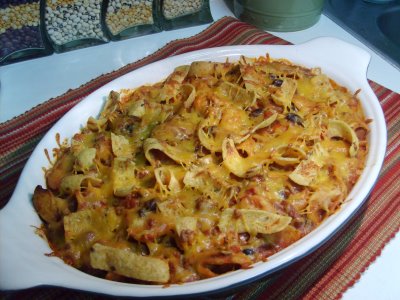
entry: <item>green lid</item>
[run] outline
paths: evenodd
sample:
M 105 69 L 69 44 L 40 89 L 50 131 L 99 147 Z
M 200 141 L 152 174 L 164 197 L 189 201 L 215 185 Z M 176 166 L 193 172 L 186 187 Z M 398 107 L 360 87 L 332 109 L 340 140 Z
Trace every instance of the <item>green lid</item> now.
M 234 0 L 234 14 L 240 19 L 263 29 L 273 31 L 296 31 L 308 28 L 318 22 L 324 5 L 324 0 Z

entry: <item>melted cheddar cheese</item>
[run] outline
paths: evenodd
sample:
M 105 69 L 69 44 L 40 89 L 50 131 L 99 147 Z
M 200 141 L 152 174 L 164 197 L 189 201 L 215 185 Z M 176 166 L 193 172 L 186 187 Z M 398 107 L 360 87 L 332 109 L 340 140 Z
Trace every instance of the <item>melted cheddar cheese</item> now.
M 364 116 L 357 93 L 353 94 L 317 70 L 295 65 L 286 60 L 275 60 L 268 57 L 242 58 L 237 62 L 198 62 L 179 67 L 164 81 L 151 85 L 111 92 L 98 118 L 89 118 L 87 125 L 69 141 L 54 149 L 55 160 L 46 172 L 47 188 L 36 187 L 33 197 L 33 203 L 44 224 L 42 229 L 55 255 L 84 272 L 111 280 L 151 284 L 181 283 L 215 276 L 233 270 L 247 268 L 286 247 L 309 233 L 328 217 L 338 211 L 363 170 L 367 151 L 368 121 Z

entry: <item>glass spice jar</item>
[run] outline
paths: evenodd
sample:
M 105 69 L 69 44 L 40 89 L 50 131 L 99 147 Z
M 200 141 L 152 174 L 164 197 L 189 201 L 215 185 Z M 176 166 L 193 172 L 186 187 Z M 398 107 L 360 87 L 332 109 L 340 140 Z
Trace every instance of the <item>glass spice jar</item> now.
M 106 11 L 104 20 L 106 28 L 112 40 L 119 40 L 162 31 L 161 30 L 158 24 L 158 18 L 157 14 L 158 0 L 108 0 L 106 3 Z
M 40 21 L 41 4 L 40 0 L 0 0 L 0 65 L 8 64 L 26 59 L 48 55 L 54 52 L 46 39 L 43 26 Z
M 102 15 L 102 0 L 45 0 L 46 6 L 44 16 L 47 34 L 56 52 L 62 52 L 85 47 L 91 46 L 108 42 L 108 38 L 104 32 L 101 19 Z
M 212 22 L 213 20 L 210 9 L 209 0 L 188 0 L 184 1 L 178 0 L 162 0 L 161 10 L 163 18 L 163 29 L 168 30 L 204 24 Z

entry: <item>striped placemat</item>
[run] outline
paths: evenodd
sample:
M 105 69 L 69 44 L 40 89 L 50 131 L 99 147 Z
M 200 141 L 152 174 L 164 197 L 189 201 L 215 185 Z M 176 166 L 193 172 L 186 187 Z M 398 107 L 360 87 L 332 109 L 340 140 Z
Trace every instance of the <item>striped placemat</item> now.
M 314 252 L 283 270 L 250 285 L 228 298 L 235 299 L 337 299 L 360 278 L 364 270 L 374 261 L 388 241 L 398 232 L 400 225 L 400 190 L 399 186 L 400 168 L 400 95 L 370 81 L 371 86 L 379 99 L 384 111 L 388 130 L 388 144 L 386 157 L 380 178 L 366 203 L 350 221 L 326 243 Z M 48 101 L 15 118 L 0 125 L 0 208 L 6 204 L 12 193 L 24 164 L 36 145 L 49 128 L 71 108 L 89 94 L 110 81 L 120 76 L 152 62 L 174 55 L 210 47 L 245 44 L 289 44 L 285 41 L 231 17 L 223 17 L 199 34 L 192 37 L 171 42 L 153 54 L 113 72 L 101 76 L 80 87 Z M 104 299 L 109 297 L 60 288 L 42 287 L 23 291 L 4 292 L 0 294 L 3 299 Z

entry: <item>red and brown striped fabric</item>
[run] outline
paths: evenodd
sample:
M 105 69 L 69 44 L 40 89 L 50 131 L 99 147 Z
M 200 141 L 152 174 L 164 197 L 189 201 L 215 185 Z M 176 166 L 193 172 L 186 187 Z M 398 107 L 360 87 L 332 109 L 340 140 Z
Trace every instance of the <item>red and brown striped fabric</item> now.
M 276 273 L 250 285 L 228 297 L 228 299 L 337 299 L 351 286 L 355 283 L 365 269 L 374 261 L 388 241 L 398 232 L 400 225 L 400 190 L 399 186 L 400 168 L 400 95 L 370 81 L 371 86 L 379 99 L 386 117 L 388 132 L 388 146 L 384 165 L 379 180 L 367 201 L 352 219 L 326 243 L 314 252 L 288 267 Z M 101 76 L 78 88 L 50 100 L 7 122 L 0 124 L 0 207 L 4 206 L 10 197 L 24 165 L 35 146 L 48 129 L 72 107 L 89 94 L 110 81 L 120 76 L 152 62 L 174 55 L 205 48 L 228 45 L 249 44 L 288 44 L 286 41 L 230 17 L 224 17 L 196 36 L 171 42 L 153 54 L 139 61 L 130 64 L 118 70 Z M 1 296 L 5 299 L 103 299 L 108 297 L 59 288 L 43 287 L 24 291 L 2 292 Z

